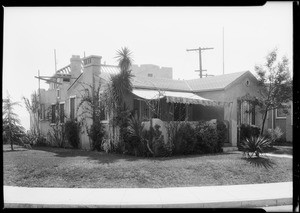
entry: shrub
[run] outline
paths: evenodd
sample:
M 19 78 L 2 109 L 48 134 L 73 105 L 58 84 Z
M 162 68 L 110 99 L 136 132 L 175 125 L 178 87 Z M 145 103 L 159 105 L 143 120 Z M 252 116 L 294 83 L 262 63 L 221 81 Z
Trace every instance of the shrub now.
M 269 141 L 270 139 L 272 143 L 276 143 L 284 141 L 282 139 L 283 133 L 279 127 L 274 128 L 276 129 L 268 129 L 266 134 L 265 137 L 269 139 Z
M 77 149 L 78 147 L 79 149 L 80 138 L 79 140 L 80 127 L 79 123 L 76 122 L 72 120 L 65 122 L 65 135 L 67 140 L 72 147 Z
M 271 141 L 267 138 L 260 136 L 259 137 L 255 137 L 247 138 L 241 142 L 241 147 L 242 151 L 248 155 L 251 158 L 253 155 L 254 154 L 258 157 L 260 156 L 258 155 L 264 153 L 264 152 L 270 145 Z M 252 153 L 252 155 L 249 155 L 249 153 Z
M 218 144 L 218 137 L 216 128 L 211 124 L 207 122 L 199 122 L 197 126 L 196 127 L 196 132 L 197 142 L 195 148 L 195 152 L 198 153 L 202 154 L 203 153 L 213 153 L 220 152 Z
M 229 142 L 228 139 L 229 141 L 228 134 L 228 130 L 224 122 L 222 121 L 217 120 L 217 139 L 218 137 L 217 148 L 218 152 L 222 152 L 222 148 L 224 144 L 225 143 Z
M 241 123 L 240 130 L 240 134 L 239 143 L 238 145 L 247 138 L 254 137 L 258 137 L 260 133 L 260 128 L 254 125 L 242 124 Z
M 176 132 L 175 137 L 173 141 L 174 145 L 174 154 L 190 154 L 194 153 L 194 148 L 197 141 L 195 130 L 190 124 L 191 123 L 181 123 L 179 126 L 178 130 Z
M 153 153 L 152 154 L 156 157 L 162 157 L 171 156 L 172 152 L 172 148 L 169 143 L 166 143 L 165 145 L 164 138 L 161 131 L 159 130 L 161 126 L 156 124 L 155 126 L 150 128 L 150 130 L 147 130 L 144 132 L 148 133 L 148 137 L 149 138 L 145 137 L 147 142 L 147 140 L 150 142 L 149 145 Z M 150 134 L 149 134 L 152 130 L 152 136 Z M 152 138 L 151 140 L 151 136 Z
M 101 151 L 102 149 L 101 145 L 103 140 L 104 136 L 105 133 L 103 124 L 99 121 L 95 121 L 90 127 L 87 132 L 88 132 L 88 135 L 91 141 L 91 147 L 92 151 L 97 150 L 97 151 Z

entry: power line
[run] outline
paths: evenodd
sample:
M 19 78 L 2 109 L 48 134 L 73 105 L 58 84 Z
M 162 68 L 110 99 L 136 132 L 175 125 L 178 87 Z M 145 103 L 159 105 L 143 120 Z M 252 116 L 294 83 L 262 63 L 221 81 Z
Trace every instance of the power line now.
M 188 49 L 185 51 L 198 51 L 199 53 L 199 68 L 200 69 L 195 71 L 197 72 L 199 71 L 199 75 L 201 79 L 202 77 L 202 72 L 207 70 L 202 70 L 202 55 L 201 57 L 202 53 L 202 50 L 206 50 L 213 49 L 215 48 L 203 48 L 199 47 L 198 49 Z

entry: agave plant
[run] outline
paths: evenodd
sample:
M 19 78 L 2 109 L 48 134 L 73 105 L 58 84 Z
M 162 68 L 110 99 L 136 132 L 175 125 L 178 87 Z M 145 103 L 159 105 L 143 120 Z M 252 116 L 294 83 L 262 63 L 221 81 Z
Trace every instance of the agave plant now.
M 265 149 L 269 147 L 270 147 L 271 141 L 267 138 L 260 136 L 259 137 L 255 137 L 247 138 L 241 143 L 241 147 L 244 153 L 248 155 L 250 158 L 255 154 L 258 158 L 260 154 L 264 153 Z M 252 153 L 251 155 L 248 153 Z

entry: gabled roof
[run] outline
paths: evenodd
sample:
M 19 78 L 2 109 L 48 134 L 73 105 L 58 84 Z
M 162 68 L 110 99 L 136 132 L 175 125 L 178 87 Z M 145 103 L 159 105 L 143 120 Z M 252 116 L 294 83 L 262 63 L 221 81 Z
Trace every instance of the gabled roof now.
M 250 71 L 242 71 L 244 72 L 239 72 L 221 75 L 209 77 L 201 78 L 197 79 L 187 80 L 188 85 L 189 85 L 194 92 L 202 91 L 221 90 L 225 89 L 227 87 L 241 77 L 247 73 L 249 73 L 252 75 Z

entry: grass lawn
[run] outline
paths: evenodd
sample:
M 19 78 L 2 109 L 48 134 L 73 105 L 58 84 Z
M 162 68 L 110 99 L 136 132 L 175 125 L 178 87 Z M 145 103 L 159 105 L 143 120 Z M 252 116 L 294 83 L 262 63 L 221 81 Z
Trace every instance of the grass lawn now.
M 284 154 L 293 155 L 293 147 L 291 146 L 275 146 L 268 148 L 267 153 L 278 154 Z
M 243 184 L 277 182 L 292 181 L 292 159 L 271 157 L 259 159 L 249 160 L 242 158 L 242 153 L 228 153 L 212 155 L 200 155 L 160 158 L 140 158 L 138 157 L 77 150 L 53 148 L 36 148 L 29 150 L 19 147 L 14 151 L 10 151 L 9 146 L 3 145 L 4 175 L 4 185 L 16 186 L 43 187 L 90 187 L 109 188 L 118 187 L 123 188 L 140 187 L 140 188 L 197 186 Z

